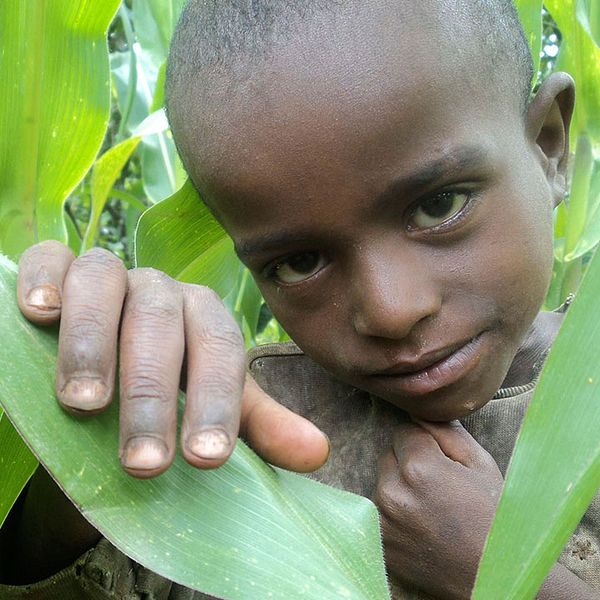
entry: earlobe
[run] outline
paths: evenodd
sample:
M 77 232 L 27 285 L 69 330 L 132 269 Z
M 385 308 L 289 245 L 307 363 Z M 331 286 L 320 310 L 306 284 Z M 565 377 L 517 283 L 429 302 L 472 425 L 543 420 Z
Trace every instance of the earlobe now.
M 528 108 L 527 113 L 527 129 L 529 138 L 539 149 L 548 182 L 551 188 L 555 205 L 561 202 L 567 190 L 566 177 L 569 154 L 569 129 L 575 101 L 575 85 L 573 80 L 567 73 L 554 73 L 543 82 Z

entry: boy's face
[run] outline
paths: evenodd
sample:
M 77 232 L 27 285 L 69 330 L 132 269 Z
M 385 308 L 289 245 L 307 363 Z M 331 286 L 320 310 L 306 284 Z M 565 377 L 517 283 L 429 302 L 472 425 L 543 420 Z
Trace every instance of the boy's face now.
M 187 145 L 187 165 L 248 266 L 277 319 L 306 353 L 342 380 L 385 399 L 426 421 L 458 418 L 484 405 L 499 387 L 545 296 L 552 266 L 552 196 L 539 149 L 527 136 L 517 96 L 495 90 L 495 82 L 477 81 L 472 65 L 464 77 L 457 77 L 456 55 L 443 49 L 433 57 L 428 40 L 404 38 L 405 53 L 391 52 L 398 41 L 382 39 L 375 48 L 370 40 L 375 32 L 367 29 L 352 40 L 352 54 L 339 51 L 351 43 L 325 35 L 322 40 L 301 40 L 279 50 L 276 58 L 246 84 L 217 116 L 218 131 L 202 128 L 203 148 Z

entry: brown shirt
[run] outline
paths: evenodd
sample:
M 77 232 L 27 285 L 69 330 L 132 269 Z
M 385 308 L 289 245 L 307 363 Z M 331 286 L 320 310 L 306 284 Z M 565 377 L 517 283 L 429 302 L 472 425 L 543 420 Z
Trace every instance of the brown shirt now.
M 397 424 L 408 419 L 406 414 L 387 403 L 335 380 L 291 343 L 255 347 L 249 354 L 249 369 L 259 384 L 276 399 L 296 412 L 305 416 L 327 433 L 331 442 L 331 455 L 325 466 L 309 476 L 324 483 L 369 497 L 373 494 L 376 481 L 376 465 L 379 455 L 391 445 L 392 433 Z M 206 600 L 212 598 L 170 582 L 133 562 L 103 539 L 96 547 L 88 552 L 72 566 L 43 582 L 25 587 L 0 586 L 0 599 L 88 600 Z M 493 457 L 504 475 L 524 415 L 534 388 L 532 384 L 500 390 L 488 404 L 463 422 L 466 428 Z M 600 590 L 600 495 L 593 502 L 561 556 L 560 562 L 595 589 Z M 426 600 L 429 596 L 403 587 L 396 582 L 390 581 L 393 599 Z

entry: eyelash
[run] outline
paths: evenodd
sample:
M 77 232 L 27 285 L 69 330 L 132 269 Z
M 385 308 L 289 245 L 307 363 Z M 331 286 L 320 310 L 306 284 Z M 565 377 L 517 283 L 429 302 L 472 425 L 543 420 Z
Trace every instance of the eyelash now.
M 277 280 L 276 274 L 278 267 L 284 264 L 290 259 L 295 256 L 309 251 L 304 251 L 302 252 L 292 253 L 284 256 L 273 261 L 260 270 L 262 277 L 280 286 L 287 287 L 292 287 L 306 283 L 319 275 L 322 270 L 326 268 L 327 264 L 312 275 L 301 281 L 294 283 L 288 283 Z
M 468 189 L 450 189 L 435 193 L 420 199 L 413 204 L 409 209 L 407 216 L 407 229 L 412 232 L 417 233 L 444 233 L 452 230 L 460 224 L 470 213 L 473 208 L 475 203 L 479 196 L 475 191 Z M 411 218 L 421 204 L 427 200 L 449 193 L 454 194 L 463 194 L 467 196 L 467 200 L 462 208 L 454 215 L 437 225 L 427 228 L 410 227 L 409 223 Z

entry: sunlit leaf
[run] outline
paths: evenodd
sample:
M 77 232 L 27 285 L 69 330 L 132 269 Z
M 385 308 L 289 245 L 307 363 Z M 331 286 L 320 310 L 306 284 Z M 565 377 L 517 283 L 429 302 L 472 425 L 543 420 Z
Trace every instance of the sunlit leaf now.
M 38 465 L 38 461 L 15 430 L 6 415 L 0 410 L 0 527 L 1 527 L 14 502 Z
M 534 73 L 538 72 L 540 61 L 540 55 L 542 44 L 542 0 L 515 0 L 515 4 L 519 12 L 520 17 L 531 51 L 534 64 Z M 532 84 L 535 84 L 535 78 Z
M 600 3 L 596 0 L 577 0 L 577 16 L 581 24 L 595 42 L 597 46 L 600 46 Z
M 120 175 L 123 168 L 140 141 L 140 137 L 133 137 L 127 139 L 106 151 L 98 160 L 94 166 L 91 179 L 91 193 L 92 209 L 87 229 L 82 242 L 82 251 L 89 249 L 94 245 L 98 224 L 113 185 Z
M 598 83 L 600 79 L 600 49 L 594 42 L 577 17 L 576 12 L 576 0 L 547 0 L 545 4 L 562 33 L 563 37 L 558 57 L 557 68 L 569 72 L 574 78 L 577 85 L 577 99 L 571 132 L 571 139 L 573 143 L 582 132 L 590 136 L 596 144 L 600 137 L 600 87 Z
M 600 295 L 600 254 L 596 254 L 548 358 L 517 441 L 509 467 L 503 492 L 481 564 L 474 599 L 532 600 L 580 520 L 600 485 L 600 437 L 597 432 L 600 418 L 600 321 L 597 317 L 597 300 Z
M 187 0 L 136 0 L 133 4 L 133 17 L 136 24 L 136 32 L 141 45 L 157 67 L 164 63 L 167 57 L 170 40 L 180 14 Z
M 63 202 L 86 173 L 100 147 L 109 116 L 110 99 L 106 30 L 119 5 L 119 0 L 55 0 L 51 2 L 12 0 L 3 0 L 0 4 L 0 30 L 2 34 L 2 51 L 0 55 L 0 71 L 2 75 L 2 91 L 0 100 L 0 250 L 16 256 L 37 239 L 53 238 L 66 241 L 67 237 L 63 216 Z
M 136 266 L 151 266 L 161 270 L 181 281 L 206 285 L 214 289 L 222 296 L 227 295 L 236 283 L 240 267 L 240 263 L 233 250 L 233 243 L 200 199 L 189 180 L 181 190 L 171 197 L 148 209 L 141 217 L 136 232 Z
M 159 132 L 144 137 L 136 153 L 140 156 L 143 176 L 142 183 L 145 194 L 152 203 L 157 202 L 171 195 L 183 183 L 177 171 L 175 146 L 169 132 L 161 128 Z M 149 116 L 155 104 L 155 99 L 163 94 L 162 89 L 157 91 L 158 79 L 161 72 L 159 66 L 153 64 L 140 45 L 136 43 L 133 48 L 136 58 L 135 62 L 137 73 L 135 80 L 136 88 L 128 121 L 127 134 L 132 135 Z M 123 111 L 128 97 L 130 77 L 129 66 L 130 62 L 128 53 L 118 53 L 110 59 L 119 109 Z
M 382 600 L 389 597 L 383 563 L 377 510 L 369 500 L 266 465 L 240 441 L 227 465 L 212 471 L 198 471 L 178 457 L 166 473 L 152 480 L 137 480 L 125 474 L 118 464 L 118 418 L 116 402 L 104 415 L 78 421 L 60 408 L 54 397 L 53 382 L 57 344 L 52 332 L 36 329 L 21 316 L 15 301 L 15 267 L 3 258 L 0 265 L 0 297 L 3 309 L 0 313 L 0 364 L 5 365 L 0 384 L 1 403 L 50 473 L 93 525 L 118 548 L 154 572 L 192 588 L 233 600 L 253 600 L 303 598 L 315 600 Z

